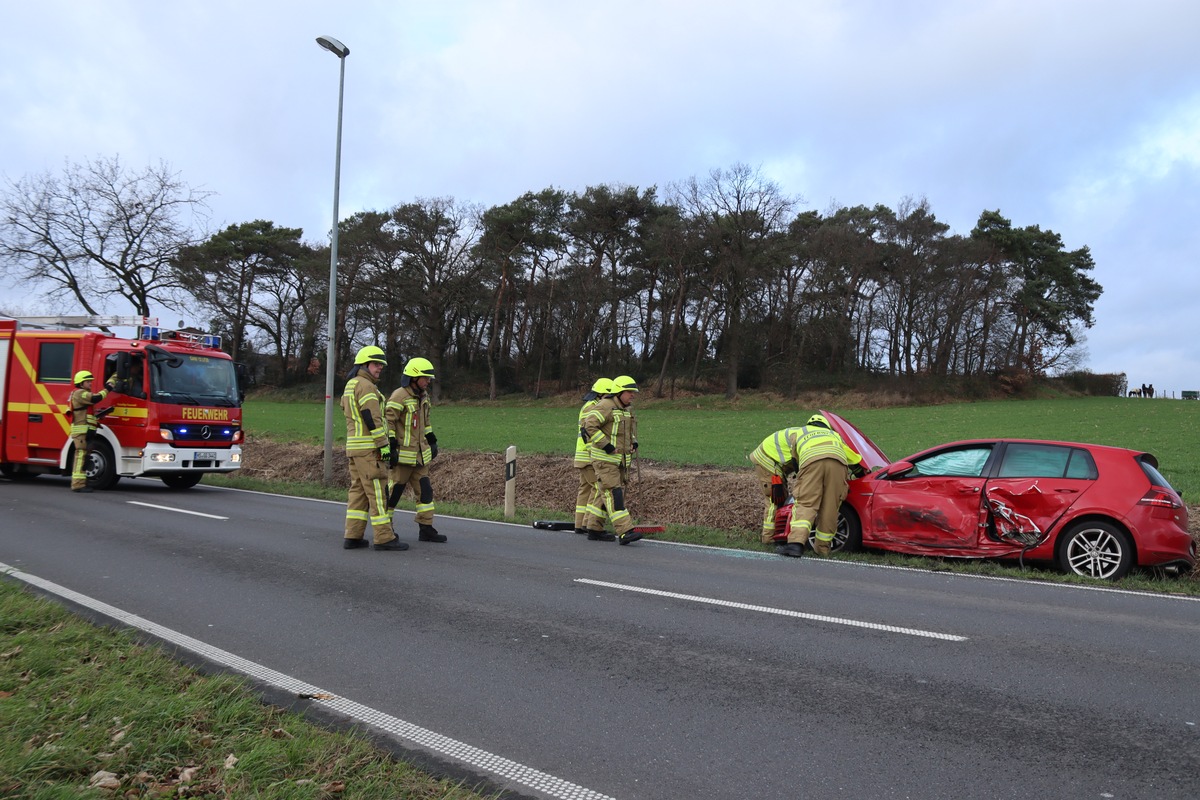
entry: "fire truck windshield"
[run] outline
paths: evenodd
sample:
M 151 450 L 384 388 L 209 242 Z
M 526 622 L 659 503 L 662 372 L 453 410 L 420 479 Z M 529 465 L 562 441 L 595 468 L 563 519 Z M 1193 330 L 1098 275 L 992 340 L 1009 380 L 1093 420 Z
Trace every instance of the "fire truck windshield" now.
M 151 400 L 158 402 L 191 405 L 235 407 L 239 405 L 235 371 L 232 362 L 228 360 L 188 354 L 171 354 L 172 357 L 157 356 L 151 359 Z

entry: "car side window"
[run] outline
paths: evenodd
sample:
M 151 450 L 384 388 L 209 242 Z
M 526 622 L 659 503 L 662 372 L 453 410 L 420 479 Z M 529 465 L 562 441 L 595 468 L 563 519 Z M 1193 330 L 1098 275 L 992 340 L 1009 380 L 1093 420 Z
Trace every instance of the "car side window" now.
M 1006 447 L 998 476 L 1004 478 L 1032 478 L 1036 477 L 1094 479 L 1098 476 L 1094 461 L 1089 453 L 1082 449 L 1048 444 L 1010 443 Z
M 914 462 L 914 470 L 907 475 L 970 477 L 980 477 L 991 452 L 991 446 L 975 446 L 940 452 Z

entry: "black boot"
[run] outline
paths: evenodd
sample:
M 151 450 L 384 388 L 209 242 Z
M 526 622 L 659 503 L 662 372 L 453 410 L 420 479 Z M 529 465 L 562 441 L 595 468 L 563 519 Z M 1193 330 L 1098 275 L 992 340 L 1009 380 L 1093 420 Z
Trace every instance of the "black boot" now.
M 443 543 L 447 541 L 447 537 L 439 533 L 432 525 L 419 524 L 419 541 L 426 542 L 432 542 Z
M 775 547 L 777 554 L 785 556 L 799 558 L 804 555 L 804 545 L 797 543 L 789 543 Z
M 631 530 L 619 536 L 618 543 L 621 545 L 626 545 L 639 540 L 643 538 L 643 534 L 635 530 Z
M 374 544 L 373 549 L 377 551 L 404 551 L 409 549 L 409 545 L 397 539 L 393 539 L 380 544 Z
M 601 541 L 610 542 L 616 539 L 615 535 L 602 530 L 587 530 L 587 536 L 588 540 L 595 541 Z
M 343 549 L 355 549 L 368 547 L 369 543 L 363 538 L 354 539 L 352 538 L 343 538 Z
M 586 535 L 589 531 L 585 528 L 577 527 L 574 529 L 574 533 Z

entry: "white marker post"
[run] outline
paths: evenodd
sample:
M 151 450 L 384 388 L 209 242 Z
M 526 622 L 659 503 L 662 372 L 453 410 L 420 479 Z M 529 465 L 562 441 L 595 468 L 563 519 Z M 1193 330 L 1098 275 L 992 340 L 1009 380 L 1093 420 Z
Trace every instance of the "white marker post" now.
M 506 449 L 505 460 L 505 489 L 504 512 L 505 518 L 511 521 L 515 516 L 515 495 L 516 457 L 517 447 L 510 446 Z

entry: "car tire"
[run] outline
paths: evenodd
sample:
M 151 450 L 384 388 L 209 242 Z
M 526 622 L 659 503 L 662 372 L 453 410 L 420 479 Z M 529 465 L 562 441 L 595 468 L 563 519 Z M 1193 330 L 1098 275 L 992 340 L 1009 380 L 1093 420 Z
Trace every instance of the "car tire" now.
M 202 473 L 173 473 L 161 475 L 162 482 L 169 488 L 178 490 L 189 489 L 199 483 L 202 477 Z
M 1132 541 L 1128 533 L 1114 524 L 1099 519 L 1076 523 L 1059 536 L 1056 546 L 1056 562 L 1059 569 L 1065 573 L 1116 581 L 1128 574 L 1134 563 L 1134 550 Z
M 862 535 L 861 522 L 856 512 L 847 504 L 843 503 L 839 512 L 837 527 L 831 549 L 834 552 L 856 552 L 862 549 Z
M 119 481 L 112 449 L 104 440 L 97 438 L 91 440 L 89 452 L 84 465 L 84 470 L 88 486 L 94 489 L 107 490 L 113 488 Z

